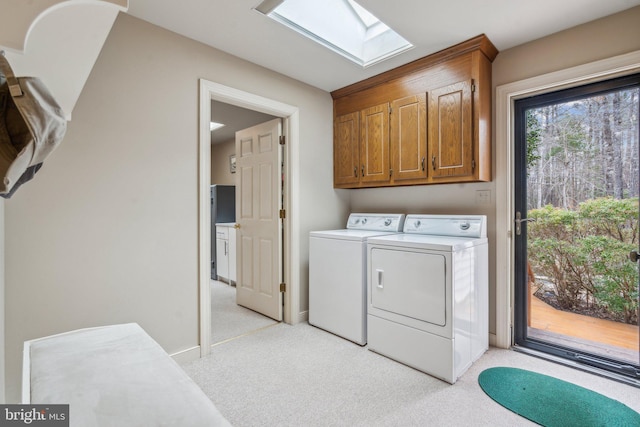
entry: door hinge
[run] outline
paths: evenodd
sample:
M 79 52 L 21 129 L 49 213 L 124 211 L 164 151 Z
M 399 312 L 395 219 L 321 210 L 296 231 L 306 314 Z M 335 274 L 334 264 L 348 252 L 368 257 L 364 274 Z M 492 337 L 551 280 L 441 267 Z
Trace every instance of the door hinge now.
M 281 135 L 279 138 L 279 144 L 281 145 L 285 145 L 285 135 Z
M 279 212 L 279 218 L 281 219 L 285 219 L 286 217 L 286 210 L 284 209 L 280 209 Z
M 280 283 L 280 292 L 286 292 L 286 283 Z

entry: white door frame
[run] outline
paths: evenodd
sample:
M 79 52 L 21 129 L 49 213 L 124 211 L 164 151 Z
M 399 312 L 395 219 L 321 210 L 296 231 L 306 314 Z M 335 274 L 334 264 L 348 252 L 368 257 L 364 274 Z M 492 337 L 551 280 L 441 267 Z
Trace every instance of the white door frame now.
M 198 264 L 200 344 L 200 357 L 210 354 L 211 348 L 210 238 L 211 234 L 210 218 L 211 142 L 210 130 L 211 112 L 211 100 L 218 101 L 276 116 L 284 119 L 283 134 L 287 137 L 284 151 L 285 165 L 285 208 L 287 212 L 287 219 L 284 224 L 285 242 L 285 251 L 283 259 L 285 266 L 285 275 L 284 280 L 287 285 L 287 290 L 284 295 L 284 322 L 289 323 L 296 323 L 294 313 L 299 313 L 299 274 L 300 270 L 298 236 L 298 216 L 299 208 L 297 203 L 299 191 L 298 185 L 299 179 L 298 158 L 299 136 L 299 108 L 284 103 L 206 80 L 200 78 L 199 85 L 199 147 L 198 170 L 198 198 L 199 202 L 198 229 Z
M 489 337 L 491 345 L 502 348 L 509 348 L 513 343 L 513 334 L 512 329 L 514 314 L 514 267 L 513 226 L 514 156 L 514 101 L 521 98 L 616 77 L 640 72 L 640 51 L 630 53 L 503 85 L 496 87 L 495 146 L 496 162 L 496 334 Z

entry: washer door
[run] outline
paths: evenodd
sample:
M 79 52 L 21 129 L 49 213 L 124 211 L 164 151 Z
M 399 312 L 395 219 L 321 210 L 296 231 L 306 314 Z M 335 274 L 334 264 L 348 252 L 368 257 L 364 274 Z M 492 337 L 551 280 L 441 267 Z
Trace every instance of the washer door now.
M 446 258 L 444 254 L 413 251 L 406 249 L 401 250 L 373 247 L 370 252 L 370 293 L 372 307 L 440 326 L 446 326 Z

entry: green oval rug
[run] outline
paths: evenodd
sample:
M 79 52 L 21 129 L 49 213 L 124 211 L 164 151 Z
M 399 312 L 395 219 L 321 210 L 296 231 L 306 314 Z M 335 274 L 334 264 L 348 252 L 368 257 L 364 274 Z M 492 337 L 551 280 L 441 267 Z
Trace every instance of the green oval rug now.
M 552 377 L 521 369 L 504 367 L 497 367 L 484 370 L 478 377 L 478 381 L 483 391 L 499 404 L 520 415 L 534 422 L 547 427 L 560 426 L 565 427 L 574 426 L 578 427 L 599 426 L 611 427 L 616 426 L 640 427 L 640 414 L 618 401 L 571 383 Z

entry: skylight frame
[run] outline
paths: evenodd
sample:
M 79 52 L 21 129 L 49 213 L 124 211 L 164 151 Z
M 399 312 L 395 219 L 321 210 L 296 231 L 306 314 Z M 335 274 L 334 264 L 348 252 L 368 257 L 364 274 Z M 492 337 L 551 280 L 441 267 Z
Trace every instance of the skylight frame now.
M 376 17 L 368 11 L 368 10 L 361 6 L 353 0 L 346 0 L 347 3 L 352 9 L 356 14 L 366 28 L 371 28 L 375 25 L 382 22 Z
M 366 68 L 411 49 L 413 45 L 361 6 L 352 0 L 326 0 L 322 2 L 311 2 L 307 0 L 265 0 L 254 9 L 261 13 L 348 59 L 361 67 Z M 323 25 L 335 25 L 336 18 L 325 14 L 334 10 L 340 10 L 349 11 L 338 19 L 351 19 L 347 31 L 342 31 L 341 36 L 350 30 L 349 39 L 337 40 L 337 34 L 341 29 L 330 29 L 317 27 L 319 22 Z M 308 9 L 320 5 L 318 10 Z M 358 33 L 355 40 L 353 33 Z M 325 36 L 317 34 L 324 32 Z M 385 47 L 382 52 L 379 47 Z

